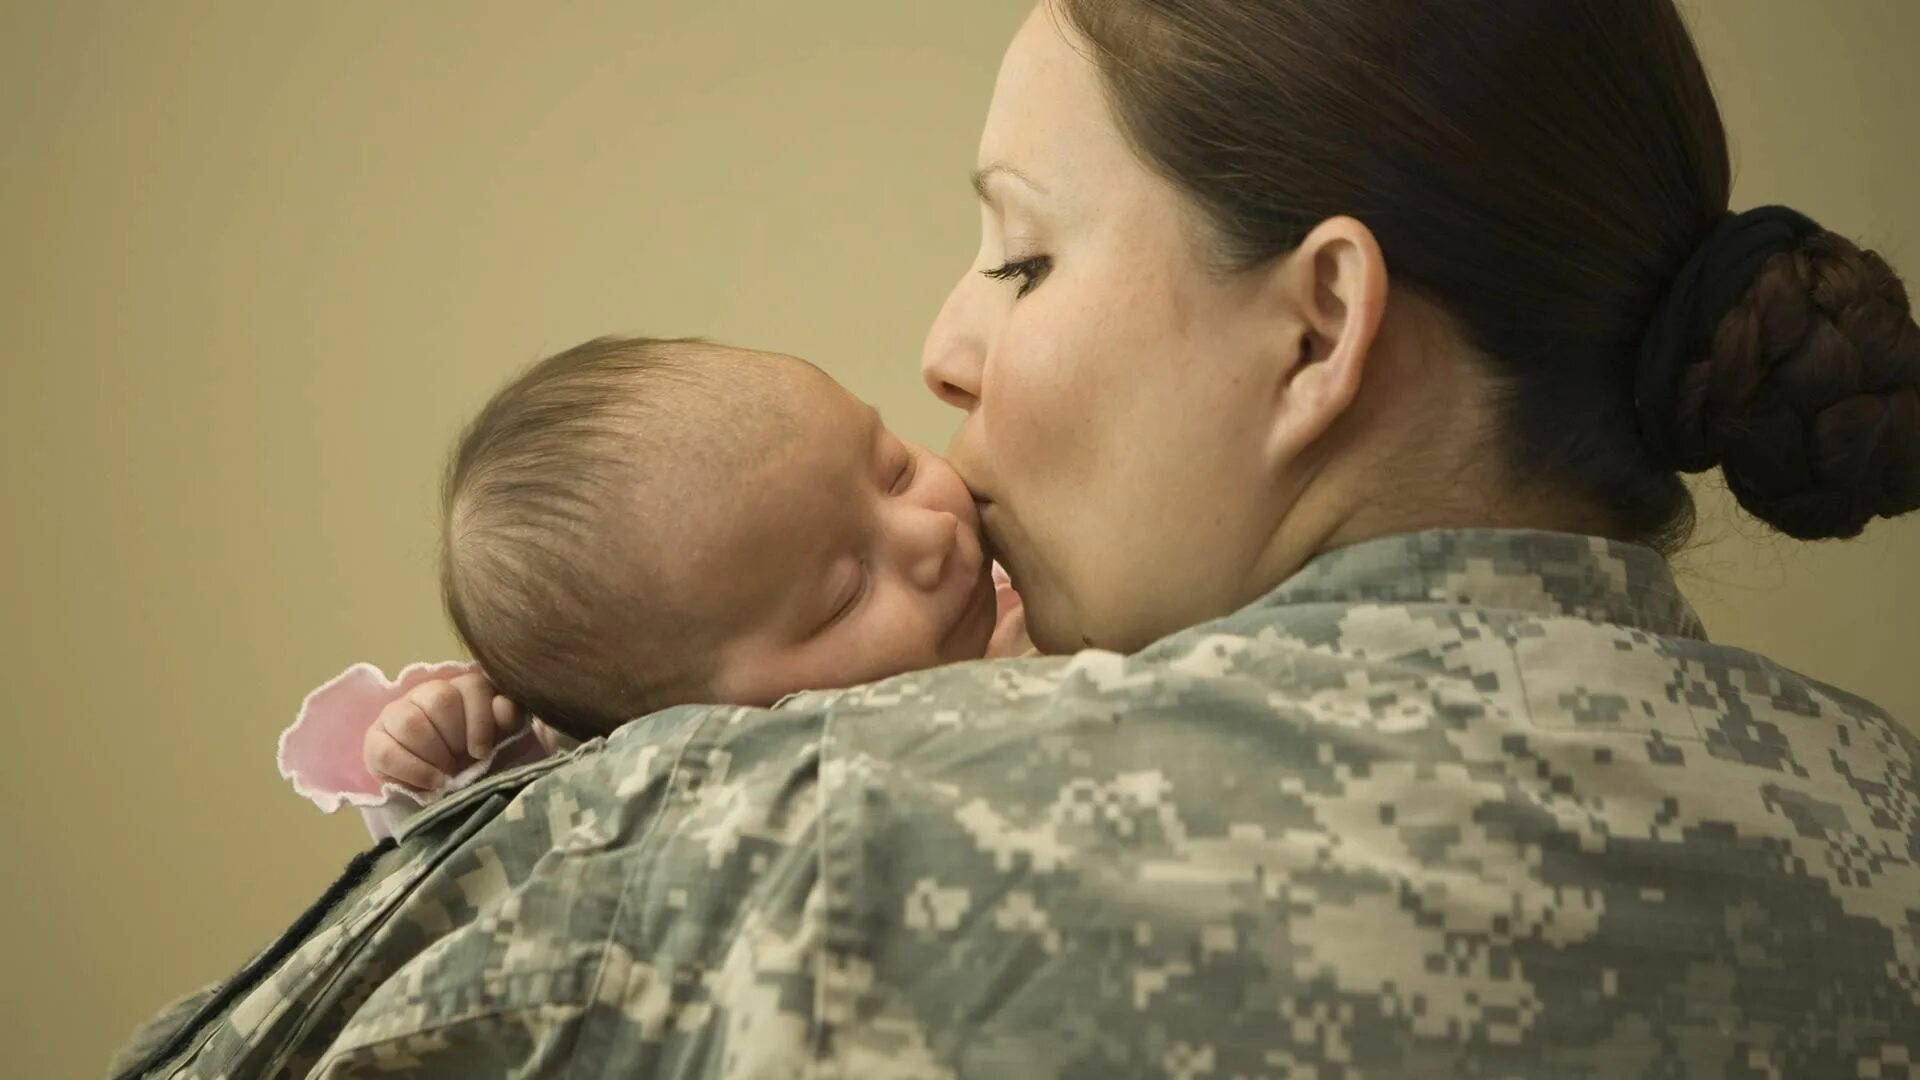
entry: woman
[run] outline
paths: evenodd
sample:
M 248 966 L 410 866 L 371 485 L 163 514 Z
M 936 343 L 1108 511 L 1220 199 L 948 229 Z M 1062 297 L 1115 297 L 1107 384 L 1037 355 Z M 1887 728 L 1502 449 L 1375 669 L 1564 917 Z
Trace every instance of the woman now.
M 1036 11 L 1008 51 L 980 152 L 983 250 L 930 333 L 924 368 L 933 390 L 968 414 L 952 450 L 1023 593 L 1035 642 L 1073 657 L 949 668 L 754 710 L 679 709 L 439 804 L 394 847 L 377 849 L 250 971 L 152 1026 L 124 1060 L 209 1074 L 611 1075 L 1088 1076 L 1143 1075 L 1877 1075 L 1920 1059 L 1920 747 L 1872 705 L 1705 638 L 1659 555 L 1685 539 L 1691 508 L 1678 474 L 1720 466 L 1745 507 L 1793 536 L 1843 536 L 1920 504 L 1920 339 L 1900 284 L 1880 260 L 1783 208 L 1729 216 L 1726 142 L 1693 46 L 1669 2 L 1059 0 Z

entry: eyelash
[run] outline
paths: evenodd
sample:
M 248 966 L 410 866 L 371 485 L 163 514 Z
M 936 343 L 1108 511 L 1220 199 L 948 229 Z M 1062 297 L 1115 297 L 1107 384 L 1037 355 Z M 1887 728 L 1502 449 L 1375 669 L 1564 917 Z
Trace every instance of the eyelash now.
M 828 621 L 827 626 L 835 625 L 856 607 L 866 594 L 870 581 L 870 576 L 866 562 L 862 560 L 860 567 L 860 577 L 855 589 L 833 614 Z
M 1018 277 L 1022 279 L 1022 283 L 1016 295 L 1016 299 L 1024 297 L 1031 293 L 1046 276 L 1051 267 L 1051 256 L 1041 255 L 1009 262 L 1002 266 L 982 272 L 984 276 L 1001 282 Z
M 857 586 L 832 614 L 825 625 L 830 626 L 837 624 L 858 605 L 867 592 L 871 580 L 867 563 L 863 560 L 860 565 L 860 576 Z M 889 495 L 898 495 L 910 487 L 917 472 L 917 462 L 910 452 L 889 491 Z

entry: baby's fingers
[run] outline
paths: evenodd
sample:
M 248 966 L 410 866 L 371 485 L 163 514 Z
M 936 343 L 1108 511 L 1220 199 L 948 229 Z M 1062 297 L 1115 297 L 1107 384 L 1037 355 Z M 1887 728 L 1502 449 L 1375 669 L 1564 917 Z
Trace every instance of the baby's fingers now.
M 520 731 L 526 723 L 526 714 L 518 705 L 503 695 L 496 695 L 492 702 L 493 715 L 499 731 L 503 733 L 512 733 Z
M 374 727 L 389 734 L 398 744 L 423 762 L 449 776 L 459 771 L 464 753 L 464 736 L 458 737 L 451 743 L 440 733 L 440 726 L 450 717 L 453 722 L 462 724 L 457 693 L 445 682 L 418 687 L 407 696 L 384 707 Z M 440 691 L 453 697 L 453 703 L 450 707 L 442 700 Z M 452 746 L 461 746 L 457 753 Z
M 396 733 L 404 745 L 431 764 L 444 768 L 451 775 L 467 765 L 466 704 L 464 695 L 454 683 L 446 681 L 431 681 L 415 687 L 392 708 L 410 703 L 425 720 L 424 726 L 409 719 Z
M 375 729 L 364 745 L 364 764 L 372 776 L 383 783 L 395 783 L 419 792 L 429 792 L 437 789 L 442 782 L 443 774 L 408 750 L 389 734 Z
M 457 738 L 471 761 L 479 761 L 488 755 L 496 744 L 496 731 L 501 729 L 496 718 L 496 692 L 490 681 L 480 674 L 469 674 L 456 677 L 450 684 L 460 697 L 461 722 L 458 732 L 442 729 L 442 734 L 450 739 Z

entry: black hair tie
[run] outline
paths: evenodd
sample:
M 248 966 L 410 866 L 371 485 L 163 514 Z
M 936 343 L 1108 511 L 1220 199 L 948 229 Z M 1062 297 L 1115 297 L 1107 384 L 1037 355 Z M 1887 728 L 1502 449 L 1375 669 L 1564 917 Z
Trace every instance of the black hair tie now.
M 1717 464 L 1701 455 L 1680 457 L 1673 436 L 1673 411 L 1682 369 L 1705 353 L 1720 322 L 1742 298 L 1769 257 L 1796 248 L 1807 237 L 1822 230 L 1818 223 L 1790 208 L 1775 205 L 1724 217 L 1680 271 L 1661 303 L 1639 351 L 1634 378 L 1634 398 L 1643 440 L 1661 467 L 1697 473 Z

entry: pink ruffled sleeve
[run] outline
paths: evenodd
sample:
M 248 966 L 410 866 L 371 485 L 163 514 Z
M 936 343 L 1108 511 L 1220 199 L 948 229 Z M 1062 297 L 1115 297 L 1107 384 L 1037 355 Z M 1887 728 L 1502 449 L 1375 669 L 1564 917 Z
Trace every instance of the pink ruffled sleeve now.
M 325 813 L 334 813 L 347 804 L 358 808 L 375 839 L 385 839 L 418 810 L 490 773 L 523 765 L 545 757 L 545 750 L 533 736 L 531 725 L 497 745 L 490 754 L 455 776 L 438 791 L 421 794 L 395 785 L 382 785 L 364 768 L 363 740 L 383 708 L 425 682 L 449 679 L 478 669 L 465 661 L 433 664 L 418 663 L 407 666 L 392 680 L 373 664 L 357 663 L 308 694 L 294 722 L 279 735 L 277 762 L 280 774 Z

